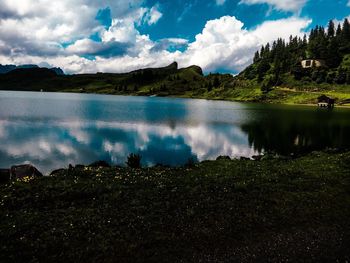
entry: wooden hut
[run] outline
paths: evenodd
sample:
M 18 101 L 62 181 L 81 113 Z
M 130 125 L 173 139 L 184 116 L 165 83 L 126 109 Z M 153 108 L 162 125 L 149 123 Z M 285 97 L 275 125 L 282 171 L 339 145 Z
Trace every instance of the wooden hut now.
M 335 101 L 334 99 L 325 95 L 320 95 L 322 96 L 318 97 L 318 106 L 322 108 L 332 108 L 334 107 Z

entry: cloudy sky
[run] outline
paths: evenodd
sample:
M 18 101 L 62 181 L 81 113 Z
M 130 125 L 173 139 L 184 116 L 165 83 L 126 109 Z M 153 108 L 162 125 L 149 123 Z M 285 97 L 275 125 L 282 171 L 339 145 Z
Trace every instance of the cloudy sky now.
M 250 64 L 254 52 L 262 45 L 279 37 L 288 38 L 290 34 L 301 35 L 308 32 L 311 27 L 317 25 L 326 25 L 330 19 L 341 20 L 350 15 L 350 0 L 73 0 L 0 0 L 0 64 L 38 64 L 42 66 L 59 66 L 67 73 L 100 72 L 124 72 L 143 67 L 153 67 L 164 66 L 176 60 L 182 68 L 194 64 L 201 66 L 205 72 L 226 72 L 237 73 Z

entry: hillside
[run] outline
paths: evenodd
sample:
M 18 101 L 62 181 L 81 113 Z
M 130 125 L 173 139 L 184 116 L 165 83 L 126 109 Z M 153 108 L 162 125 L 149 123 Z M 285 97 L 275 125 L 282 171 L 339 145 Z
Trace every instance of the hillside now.
M 26 69 L 39 68 L 39 66 L 37 65 L 30 64 L 15 66 L 17 65 L 4 65 L 0 64 L 0 74 L 5 74 L 10 72 L 16 69 Z M 54 71 L 55 71 L 57 75 L 64 75 L 64 73 L 62 69 L 57 67 L 53 67 L 55 68 L 49 68 Z
M 170 96 L 200 96 L 234 79 L 230 74 L 212 74 L 204 76 L 201 68 L 197 66 L 193 66 L 179 69 L 176 61 L 168 66 L 161 68 L 148 68 L 120 74 L 114 73 L 80 74 L 74 75 L 59 75 L 52 69 L 35 68 L 17 69 L 11 71 L 5 74 L 0 74 L 0 89 L 5 90 L 45 91 L 78 92 L 112 94 L 147 95 Z
M 334 97 L 338 103 L 345 102 L 350 98 L 350 26 L 349 22 L 346 18 L 342 24 L 337 26 L 330 20 L 327 30 L 323 27 L 317 26 L 311 30 L 309 37 L 305 35 L 303 38 L 291 36 L 288 42 L 280 38 L 271 45 L 269 43 L 262 47 L 261 50 L 256 52 L 253 64 L 246 68 L 237 78 L 251 88 L 259 88 L 265 97 L 265 100 L 287 100 L 298 103 L 306 103 L 313 99 L 321 94 L 327 94 Z

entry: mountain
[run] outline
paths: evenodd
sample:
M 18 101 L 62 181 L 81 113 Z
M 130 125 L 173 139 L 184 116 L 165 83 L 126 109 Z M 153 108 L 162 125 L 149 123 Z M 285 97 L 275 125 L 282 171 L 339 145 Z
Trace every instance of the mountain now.
M 39 66 L 38 65 L 30 64 L 23 64 L 25 65 L 20 65 L 15 68 L 22 69 L 26 69 L 35 68 L 39 68 Z
M 230 74 L 211 74 L 205 77 L 201 68 L 195 65 L 185 68 L 178 68 L 178 64 L 175 62 L 165 67 L 157 68 L 146 68 L 133 71 L 126 73 L 107 73 L 87 74 L 63 75 L 58 71 L 54 69 L 35 68 L 27 69 L 15 69 L 5 74 L 0 74 L 0 89 L 7 90 L 24 90 L 37 91 L 41 90 L 50 91 L 81 92 L 111 94 L 119 94 L 144 95 L 201 97 L 202 95 L 224 86 L 228 82 L 234 80 Z
M 171 74 L 176 73 L 176 72 L 178 69 L 178 63 L 176 62 L 174 62 L 169 65 L 165 67 L 159 68 L 148 68 L 135 70 L 130 72 L 130 74 L 138 74 L 144 72 L 151 72 L 155 74 Z
M 1 65 L 0 63 L 0 74 L 5 74 L 16 69 L 24 69 L 39 68 L 39 66 L 37 65 L 31 64 L 17 65 L 19 66 L 13 65 Z M 64 75 L 64 73 L 62 69 L 57 67 L 53 67 L 55 68 L 51 68 L 51 70 L 55 71 L 57 75 Z
M 60 68 L 58 67 L 53 67 L 55 68 L 51 68 L 49 69 L 53 71 L 58 75 L 65 75 L 64 71 Z
M 24 79 L 29 80 L 39 80 L 43 79 L 50 78 L 57 76 L 56 72 L 53 70 L 45 68 L 34 67 L 30 68 L 31 67 L 25 68 L 27 67 L 21 68 L 17 67 L 17 68 L 3 75 L 6 77 L 11 80 L 15 79 L 20 80 Z
M 0 63 L 0 74 L 4 74 L 9 72 L 17 68 L 15 65 L 1 65 Z

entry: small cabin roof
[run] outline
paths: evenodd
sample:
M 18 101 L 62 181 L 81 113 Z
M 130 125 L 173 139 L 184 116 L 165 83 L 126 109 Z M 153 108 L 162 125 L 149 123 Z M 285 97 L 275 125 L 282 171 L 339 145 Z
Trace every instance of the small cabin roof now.
M 334 99 L 330 97 L 325 95 L 322 95 L 317 98 L 318 100 L 318 102 L 334 102 Z
M 318 59 L 312 58 L 310 59 L 303 59 L 301 60 L 302 62 L 307 61 L 317 61 L 322 63 L 323 62 L 325 61 L 322 59 Z

